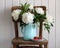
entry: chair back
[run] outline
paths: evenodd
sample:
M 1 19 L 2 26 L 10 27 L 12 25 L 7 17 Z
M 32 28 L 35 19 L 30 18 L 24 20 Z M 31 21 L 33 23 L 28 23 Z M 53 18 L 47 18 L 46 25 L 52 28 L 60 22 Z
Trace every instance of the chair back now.
M 14 23 L 15 33 L 15 38 L 18 38 L 19 37 L 18 26 L 18 22 L 20 22 L 19 19 L 16 21 L 13 20 L 13 17 L 12 19 Z M 42 36 L 42 31 L 43 27 L 42 29 L 43 25 L 43 20 L 41 23 L 40 21 L 39 33 L 39 38 L 43 37 Z M 18 9 L 22 9 L 21 8 L 20 6 L 13 6 L 11 9 L 11 11 Z M 44 9 L 42 10 L 46 10 L 46 7 L 44 6 L 34 6 L 34 8 L 39 8 L 40 7 Z

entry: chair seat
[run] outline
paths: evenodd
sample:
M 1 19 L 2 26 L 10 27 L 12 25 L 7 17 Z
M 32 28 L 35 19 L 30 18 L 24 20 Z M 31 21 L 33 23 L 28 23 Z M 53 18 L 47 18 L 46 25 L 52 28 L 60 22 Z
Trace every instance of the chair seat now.
M 22 38 L 24 37 L 20 37 L 18 38 L 14 38 L 12 41 L 12 43 L 18 45 L 18 44 L 23 45 L 33 45 L 31 44 L 35 45 L 46 44 L 49 42 L 45 39 L 42 41 L 38 41 L 40 42 L 36 41 L 28 40 L 27 41 Z

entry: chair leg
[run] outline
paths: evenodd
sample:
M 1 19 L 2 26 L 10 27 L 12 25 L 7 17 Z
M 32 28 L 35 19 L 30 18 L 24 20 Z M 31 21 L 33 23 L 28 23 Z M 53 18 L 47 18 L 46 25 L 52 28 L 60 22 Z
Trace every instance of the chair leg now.
M 42 45 L 39 45 L 39 48 L 42 48 Z
M 13 44 L 13 48 L 17 48 L 17 45 Z
M 47 44 L 44 44 L 44 48 L 47 48 Z

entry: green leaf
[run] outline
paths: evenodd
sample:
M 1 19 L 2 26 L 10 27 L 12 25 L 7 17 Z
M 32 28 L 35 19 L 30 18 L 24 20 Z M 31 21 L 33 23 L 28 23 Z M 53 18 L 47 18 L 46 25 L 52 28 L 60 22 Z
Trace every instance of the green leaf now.
M 27 12 L 28 10 L 30 5 L 26 3 L 23 5 L 22 4 L 22 8 L 24 12 Z
M 25 9 L 25 11 L 28 11 L 30 5 L 28 4 L 26 4 Z
M 52 28 L 53 26 L 53 24 L 51 23 Z
M 48 32 L 49 34 L 50 32 L 50 26 L 48 24 L 44 24 L 45 28 Z

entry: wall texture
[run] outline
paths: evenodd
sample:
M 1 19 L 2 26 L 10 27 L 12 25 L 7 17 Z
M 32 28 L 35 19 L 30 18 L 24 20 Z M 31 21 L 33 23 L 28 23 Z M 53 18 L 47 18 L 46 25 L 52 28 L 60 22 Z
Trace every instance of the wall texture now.
M 0 48 L 12 48 L 12 46 L 11 41 L 14 36 L 14 30 L 13 23 L 11 17 L 11 7 L 13 6 L 20 5 L 20 3 L 23 3 L 27 1 L 25 0 L 0 0 Z M 45 30 L 43 30 L 43 38 L 44 36 L 47 40 L 48 39 L 49 42 L 48 47 L 49 48 L 60 48 L 60 37 L 59 39 L 60 33 L 60 27 L 59 29 L 60 25 L 60 21 L 59 23 L 60 15 L 60 7 L 59 3 L 60 5 L 60 0 L 28 0 L 28 3 L 30 3 L 34 5 L 39 5 L 37 6 L 42 5 L 46 6 L 48 11 L 47 12 L 55 18 L 55 21 L 54 26 L 51 30 L 51 32 L 49 35 L 48 32 Z

